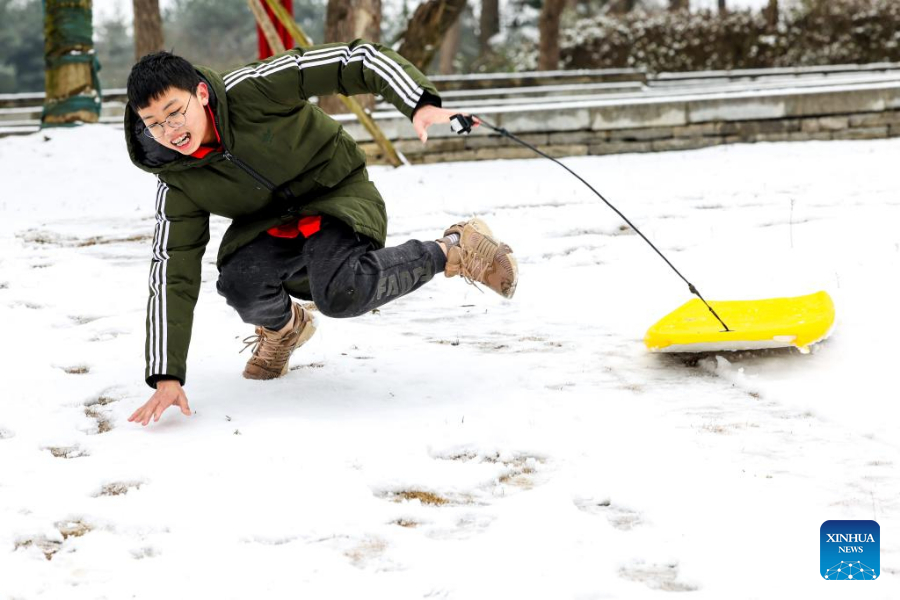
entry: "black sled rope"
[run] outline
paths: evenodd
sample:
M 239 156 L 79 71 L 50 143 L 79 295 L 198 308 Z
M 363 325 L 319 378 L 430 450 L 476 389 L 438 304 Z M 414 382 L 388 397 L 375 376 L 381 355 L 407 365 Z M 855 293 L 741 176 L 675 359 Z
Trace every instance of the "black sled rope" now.
M 635 231 L 668 265 L 688 286 L 690 293 L 695 295 L 699 298 L 712 314 L 723 326 L 726 332 L 731 331 L 725 323 L 703 297 L 695 286 L 689 281 L 684 276 L 644 234 L 621 212 L 591 185 L 563 163 L 510 133 L 507 129 L 495 126 L 478 115 L 455 114 L 451 118 L 451 129 L 459 135 L 470 133 L 474 124 L 480 123 L 504 137 L 508 137 L 515 142 L 533 151 L 539 155 L 552 161 L 570 173 L 585 185 Z

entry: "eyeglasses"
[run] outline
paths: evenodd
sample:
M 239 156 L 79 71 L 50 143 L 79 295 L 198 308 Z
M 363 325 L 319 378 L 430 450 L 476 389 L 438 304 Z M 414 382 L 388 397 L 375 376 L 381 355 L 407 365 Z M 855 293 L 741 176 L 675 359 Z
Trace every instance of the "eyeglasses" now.
M 165 129 L 163 125 L 168 125 L 172 130 L 177 129 L 185 125 L 186 121 L 186 115 L 193 95 L 191 95 L 185 107 L 184 111 L 176 111 L 170 114 L 162 123 L 158 123 L 144 128 L 143 134 L 154 139 L 158 139 L 163 137 Z

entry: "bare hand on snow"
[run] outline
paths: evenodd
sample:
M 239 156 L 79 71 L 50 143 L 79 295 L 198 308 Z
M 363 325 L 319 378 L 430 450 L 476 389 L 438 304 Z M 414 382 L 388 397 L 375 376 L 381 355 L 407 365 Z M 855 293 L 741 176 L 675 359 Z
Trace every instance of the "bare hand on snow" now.
M 178 405 L 185 416 L 190 416 L 191 412 L 186 396 L 179 381 L 158 381 L 156 392 L 149 400 L 129 417 L 128 422 L 140 422 L 144 427 L 148 424 L 151 418 L 157 422 L 165 410 L 174 404 Z

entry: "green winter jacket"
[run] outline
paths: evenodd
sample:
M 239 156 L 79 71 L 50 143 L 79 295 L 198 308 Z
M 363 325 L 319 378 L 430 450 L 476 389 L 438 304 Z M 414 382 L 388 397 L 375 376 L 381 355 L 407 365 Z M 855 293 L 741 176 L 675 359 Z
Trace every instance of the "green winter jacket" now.
M 200 289 L 201 260 L 209 239 L 209 214 L 217 214 L 233 220 L 220 245 L 218 263 L 268 229 L 307 215 L 329 215 L 340 219 L 382 247 L 386 236 L 387 218 L 383 201 L 365 173 L 365 154 L 337 122 L 307 100 L 313 96 L 372 93 L 383 97 L 409 118 L 421 104 L 441 105 L 436 88 L 413 65 L 388 48 L 362 40 L 292 50 L 222 75 L 201 67 L 196 69 L 210 88 L 212 108 L 223 148 L 200 159 L 184 156 L 142 135 L 143 121 L 127 106 L 125 129 L 129 155 L 136 166 L 157 175 L 156 222 L 149 281 L 145 379 L 154 388 L 158 379 L 176 378 L 184 384 L 194 309 Z M 309 297 L 307 282 L 292 282 L 291 294 Z

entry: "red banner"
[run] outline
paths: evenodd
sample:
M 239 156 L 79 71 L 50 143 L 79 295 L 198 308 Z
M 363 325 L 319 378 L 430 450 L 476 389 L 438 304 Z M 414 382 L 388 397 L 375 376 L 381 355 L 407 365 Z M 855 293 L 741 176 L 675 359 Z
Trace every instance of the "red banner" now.
M 264 0 L 259 0 L 263 6 L 269 18 L 274 25 L 277 33 L 285 48 L 289 49 L 293 47 L 294 43 L 292 38 L 286 29 L 276 17 Z M 261 28 L 257 25 L 258 41 L 258 52 L 260 60 L 267 58 L 275 54 L 270 47 Z M 292 17 L 294 13 L 292 0 L 278 0 Z

